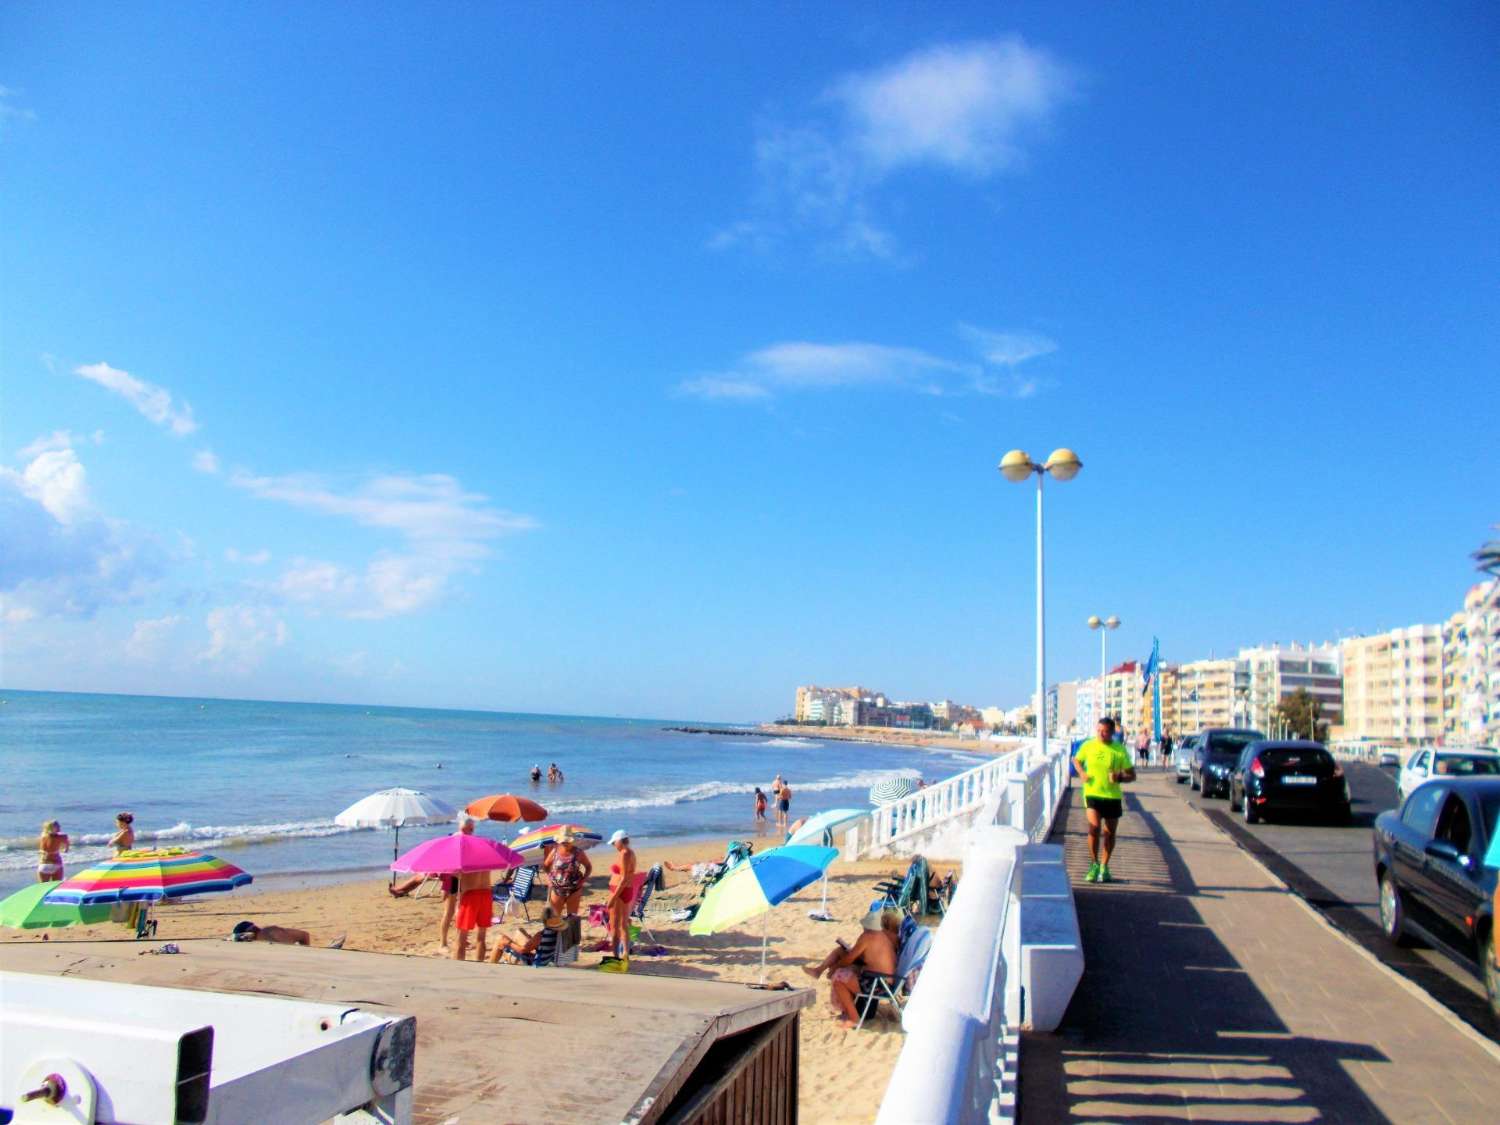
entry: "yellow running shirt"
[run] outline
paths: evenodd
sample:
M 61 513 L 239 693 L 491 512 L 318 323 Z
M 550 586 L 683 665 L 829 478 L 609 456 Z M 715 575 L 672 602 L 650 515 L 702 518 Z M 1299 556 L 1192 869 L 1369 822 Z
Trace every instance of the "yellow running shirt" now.
M 1120 784 L 1109 779 L 1110 772 L 1132 769 L 1130 758 L 1123 746 L 1105 743 L 1096 738 L 1090 738 L 1081 745 L 1075 757 L 1085 774 L 1084 796 L 1114 799 L 1122 799 L 1123 795 Z

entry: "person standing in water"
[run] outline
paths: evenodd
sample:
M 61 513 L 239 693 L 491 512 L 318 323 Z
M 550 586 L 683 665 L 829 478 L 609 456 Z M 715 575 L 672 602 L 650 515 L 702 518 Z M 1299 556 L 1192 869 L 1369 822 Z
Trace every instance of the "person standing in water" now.
M 783 780 L 777 799 L 777 826 L 785 832 L 788 826 L 788 816 L 792 790 Z
M 115 818 L 116 830 L 109 841 L 109 845 L 113 848 L 117 855 L 121 852 L 133 849 L 135 842 L 135 835 L 133 827 L 133 814 L 129 812 L 119 812 Z
M 42 882 L 62 881 L 65 873 L 61 854 L 68 850 L 70 843 L 69 837 L 62 833 L 60 823 L 54 819 L 44 823 L 38 841 L 38 852 L 37 881 Z
M 755 787 L 754 794 L 754 818 L 758 831 L 763 831 L 766 823 L 767 796 L 759 787 Z

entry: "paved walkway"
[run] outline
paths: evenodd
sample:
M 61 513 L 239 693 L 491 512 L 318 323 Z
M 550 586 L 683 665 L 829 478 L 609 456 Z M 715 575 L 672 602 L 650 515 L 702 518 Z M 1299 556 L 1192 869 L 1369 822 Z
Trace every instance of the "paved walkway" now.
M 1020 1072 L 1020 1111 L 1023 1124 L 1072 1121 L 1478 1122 L 1500 1118 L 1500 1058 L 1333 931 L 1183 800 L 1171 779 L 1153 771 L 1129 789 L 1111 886 L 1083 884 L 1088 862 L 1082 809 L 1068 804 L 1052 840 L 1064 843 L 1084 940 L 1086 972 L 1057 1034 L 1024 1036 Z

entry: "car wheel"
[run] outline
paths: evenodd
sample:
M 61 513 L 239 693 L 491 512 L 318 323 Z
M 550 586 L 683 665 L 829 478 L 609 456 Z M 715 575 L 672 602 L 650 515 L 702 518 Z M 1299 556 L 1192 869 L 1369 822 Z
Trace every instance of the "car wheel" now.
M 1500 953 L 1500 949 L 1497 945 L 1496 933 L 1492 925 L 1480 947 L 1480 956 L 1486 990 L 1492 1017 L 1500 1025 L 1500 965 L 1496 961 L 1496 956 Z
M 1403 899 L 1390 873 L 1386 872 L 1381 877 L 1379 903 L 1379 911 L 1382 930 L 1388 941 L 1399 946 L 1409 944 L 1405 928 Z
M 1196 791 L 1200 790 L 1200 783 L 1198 777 L 1195 775 L 1191 777 L 1190 784 L 1190 789 Z
M 1241 812 L 1241 803 L 1235 798 L 1235 791 L 1231 785 L 1228 796 L 1229 803 L 1231 812 Z M 1248 797 L 1245 802 L 1248 804 Z
M 1245 823 L 1251 825 L 1258 823 L 1261 818 L 1255 809 L 1247 793 L 1243 802 L 1242 812 Z
M 1185 784 L 1188 780 L 1188 778 L 1184 776 L 1179 774 L 1176 778 L 1176 782 L 1180 785 Z

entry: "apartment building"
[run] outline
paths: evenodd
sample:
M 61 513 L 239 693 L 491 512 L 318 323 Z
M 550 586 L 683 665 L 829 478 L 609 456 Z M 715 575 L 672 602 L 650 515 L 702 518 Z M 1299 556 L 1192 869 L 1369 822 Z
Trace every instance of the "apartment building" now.
M 1134 738 L 1141 729 L 1140 705 L 1143 683 L 1140 672 L 1140 664 L 1136 661 L 1127 661 L 1115 667 L 1104 678 L 1104 715 L 1114 717 L 1126 739 Z
M 1176 682 L 1178 724 L 1173 728 L 1179 735 L 1192 733 L 1210 727 L 1224 727 L 1236 725 L 1238 714 L 1235 697 L 1237 661 L 1230 659 L 1210 659 L 1184 663 L 1178 668 Z
M 1286 648 L 1276 645 L 1239 650 L 1236 660 L 1235 700 L 1238 723 L 1268 732 L 1272 729 L 1279 703 L 1304 688 L 1319 704 L 1319 735 L 1325 736 L 1330 728 L 1341 724 L 1343 711 L 1343 690 L 1340 649 L 1335 644 L 1301 646 L 1294 644 Z
M 1047 692 L 1047 726 L 1049 732 L 1058 736 L 1072 735 L 1077 729 L 1077 715 L 1080 691 L 1078 682 L 1070 681 L 1053 685 Z
M 1435 741 L 1442 736 L 1444 725 L 1444 628 L 1436 625 L 1415 625 L 1379 634 L 1345 640 L 1340 646 L 1343 669 L 1343 710 L 1341 735 L 1347 738 L 1364 738 L 1409 745 Z
M 1443 724 L 1445 739 L 1458 744 L 1500 745 L 1500 581 L 1492 580 L 1472 587 L 1466 594 L 1463 609 L 1451 617 L 1443 631 Z

